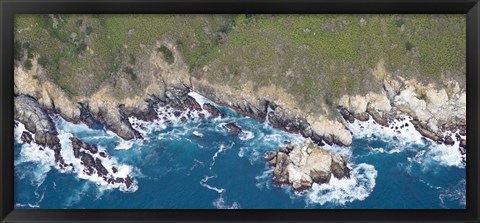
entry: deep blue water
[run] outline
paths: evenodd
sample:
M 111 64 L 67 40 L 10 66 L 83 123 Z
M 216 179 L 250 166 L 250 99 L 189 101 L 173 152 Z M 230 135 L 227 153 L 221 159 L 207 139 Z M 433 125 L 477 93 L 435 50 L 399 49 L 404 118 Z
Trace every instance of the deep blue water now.
M 393 209 L 465 208 L 465 167 L 457 162 L 458 158 L 454 152 L 446 152 L 430 142 L 418 143 L 407 143 L 387 135 L 355 136 L 351 147 L 326 147 L 348 156 L 352 174 L 352 179 L 335 180 L 328 185 L 317 186 L 300 194 L 293 193 L 288 186 L 279 187 L 271 183 L 271 171 L 263 157 L 266 151 L 276 150 L 287 141 L 299 142 L 303 137 L 273 129 L 266 123 L 259 123 L 253 119 L 241 116 L 226 108 L 220 108 L 227 114 L 226 118 L 192 120 L 170 124 L 162 124 L 145 132 L 146 140 L 134 142 L 130 149 L 117 150 L 121 140 L 112 133 L 107 131 L 90 129 L 84 125 L 73 125 L 58 117 L 54 119 L 61 134 L 70 133 L 86 142 L 93 143 L 105 148 L 111 156 L 116 158 L 118 163 L 133 167 L 133 174 L 138 183 L 138 189 L 134 192 L 124 192 L 117 189 L 105 189 L 86 179 L 79 179 L 77 173 L 61 173 L 54 167 L 50 157 L 24 151 L 21 144 L 15 142 L 15 198 L 16 208 L 73 209 L 117 209 L 240 208 L 314 208 Z M 221 125 L 231 121 L 236 123 L 249 134 L 238 136 L 228 133 Z M 202 133 L 202 137 L 195 136 L 193 132 Z

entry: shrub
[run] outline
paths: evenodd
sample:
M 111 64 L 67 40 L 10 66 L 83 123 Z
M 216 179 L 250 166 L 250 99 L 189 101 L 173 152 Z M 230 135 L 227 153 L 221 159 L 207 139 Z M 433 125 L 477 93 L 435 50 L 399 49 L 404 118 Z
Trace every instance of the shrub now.
M 23 55 L 22 48 L 22 44 L 20 42 L 16 41 L 14 43 L 14 58 L 15 60 L 19 60 L 21 59 Z
M 87 45 L 86 44 L 82 42 L 83 43 L 81 43 L 77 46 L 75 50 L 77 54 L 82 52 L 86 50 L 87 49 Z
M 136 75 L 131 67 L 126 67 L 125 69 L 124 67 L 124 72 L 130 75 L 131 79 L 135 81 L 136 79 L 137 81 L 137 75 Z
M 413 44 L 407 41 L 406 43 L 405 41 L 405 48 L 408 52 L 409 51 L 413 48 Z
M 89 27 L 86 27 L 85 33 L 88 35 L 89 35 L 93 32 L 93 28 L 91 26 L 87 26 Z
M 395 22 L 396 26 L 399 27 L 400 27 L 405 24 L 405 21 L 402 19 L 397 19 Z
M 29 59 L 27 59 L 24 64 L 24 65 L 27 70 L 31 70 L 32 66 L 31 60 Z
M 133 54 L 129 54 L 129 62 L 132 66 L 133 65 L 136 63 L 136 59 L 134 55 Z
M 48 59 L 46 57 L 42 56 L 40 56 L 39 60 L 38 58 L 38 63 L 43 67 L 45 68 L 46 67 L 48 63 Z
M 83 20 L 81 19 L 80 19 L 76 21 L 76 25 L 79 26 L 81 26 L 83 24 Z
M 173 64 L 174 60 L 174 58 L 173 54 L 167 47 L 163 46 L 162 46 L 157 49 L 157 52 L 161 52 L 162 53 L 165 60 L 168 64 Z

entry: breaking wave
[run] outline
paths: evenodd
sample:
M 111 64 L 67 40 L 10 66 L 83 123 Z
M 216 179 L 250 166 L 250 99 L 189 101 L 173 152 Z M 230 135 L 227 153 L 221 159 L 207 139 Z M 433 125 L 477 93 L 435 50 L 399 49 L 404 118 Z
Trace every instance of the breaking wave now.
M 328 184 L 318 184 L 314 183 L 311 190 L 305 195 L 307 199 L 307 204 L 318 204 L 323 205 L 327 203 L 332 203 L 338 205 L 344 205 L 349 202 L 352 202 L 356 200 L 365 200 L 373 190 L 376 184 L 377 171 L 375 170 L 374 166 L 363 163 L 358 165 L 352 169 L 350 178 L 337 179 L 333 176 Z

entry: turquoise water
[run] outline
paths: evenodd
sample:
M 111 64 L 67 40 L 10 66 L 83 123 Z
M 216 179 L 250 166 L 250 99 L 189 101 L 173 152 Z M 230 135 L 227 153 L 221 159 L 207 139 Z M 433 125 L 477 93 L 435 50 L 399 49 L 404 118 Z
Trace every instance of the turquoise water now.
M 61 172 L 55 168 L 50 156 L 29 150 L 31 146 L 15 143 L 15 198 L 16 208 L 25 209 L 33 208 L 50 209 L 174 209 L 191 208 L 198 209 L 233 208 L 255 209 L 268 208 L 309 208 L 396 209 L 465 208 L 466 167 L 460 163 L 457 148 L 442 147 L 427 141 L 408 141 L 416 135 L 394 136 L 372 128 L 370 133 L 359 128 L 359 123 L 351 127 L 355 137 L 351 147 L 326 146 L 348 157 L 352 174 L 351 179 L 333 180 L 327 185 L 316 185 L 311 189 L 302 193 L 295 193 L 287 186 L 280 187 L 271 183 L 271 171 L 263 157 L 265 152 L 276 150 L 288 141 L 300 142 L 303 137 L 274 129 L 266 123 L 260 123 L 253 119 L 239 115 L 227 108 L 220 107 L 226 114 L 225 118 L 196 119 L 185 122 L 175 120 L 171 123 L 140 123 L 144 126 L 142 133 L 145 137 L 145 141 L 125 142 L 110 132 L 102 129 L 90 129 L 84 125 L 76 125 L 65 121 L 59 117 L 53 117 L 60 134 L 73 135 L 86 142 L 97 144 L 106 150 L 116 163 L 130 167 L 138 187 L 135 191 L 123 191 L 117 188 L 110 189 L 100 186 L 88 179 L 81 179 L 77 172 Z M 228 133 L 221 125 L 233 121 L 247 133 L 239 136 Z

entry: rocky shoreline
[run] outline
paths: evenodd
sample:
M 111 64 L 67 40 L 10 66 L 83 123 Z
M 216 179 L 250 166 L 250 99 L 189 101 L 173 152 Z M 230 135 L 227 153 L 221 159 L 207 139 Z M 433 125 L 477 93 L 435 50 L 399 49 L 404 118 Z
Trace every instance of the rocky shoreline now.
M 56 155 L 56 160 L 64 169 L 67 165 L 60 155 L 61 150 L 56 130 L 48 114 L 58 114 L 69 122 L 86 124 L 92 128 L 105 128 L 112 131 L 125 140 L 142 139 L 142 135 L 128 120 L 132 117 L 145 121 L 152 121 L 173 116 L 183 121 L 194 118 L 193 113 L 204 119 L 208 113 L 212 117 L 224 117 L 224 115 L 213 103 L 230 108 L 238 113 L 255 119 L 260 122 L 267 122 L 274 127 L 292 133 L 298 133 L 320 146 L 331 145 L 350 146 L 352 142 L 352 135 L 347 126 L 355 120 L 365 121 L 371 117 L 381 126 L 388 127 L 389 123 L 397 119 L 402 115 L 407 115 L 413 118 L 412 123 L 417 131 L 425 137 L 439 144 L 451 145 L 454 138 L 461 141 L 459 148 L 460 153 L 466 154 L 466 93 L 456 81 L 448 81 L 434 85 L 426 85 L 412 79 L 405 79 L 399 76 L 384 75 L 377 79 L 383 82 L 383 89 L 373 91 L 365 95 L 345 95 L 330 105 L 333 111 L 323 108 L 307 111 L 298 106 L 297 100 L 274 86 L 255 88 L 248 83 L 239 88 L 211 83 L 206 79 L 195 75 L 191 75 L 174 45 L 166 44 L 173 52 L 175 59 L 173 64 L 166 63 L 163 58 L 154 50 L 165 43 L 159 42 L 150 49 L 145 49 L 146 53 L 142 63 L 133 68 L 138 75 L 137 87 L 133 88 L 129 80 L 122 75 L 114 76 L 112 81 L 105 82 L 93 95 L 74 96 L 59 87 L 48 78 L 43 67 L 39 66 L 37 57 L 32 58 L 32 69 L 25 69 L 21 63 L 15 63 L 15 119 L 23 122 L 28 130 L 35 133 L 35 142 L 53 149 Z M 209 99 L 212 103 L 200 103 L 188 94 L 193 91 Z M 232 133 L 241 134 L 242 130 L 232 122 L 224 127 Z M 158 113 L 160 107 L 172 109 L 165 114 Z M 25 134 L 24 138 L 28 141 L 29 137 Z
M 372 73 L 383 85 L 383 89 L 375 90 L 365 95 L 344 95 L 330 105 L 333 109 L 320 108 L 308 111 L 301 108 L 296 100 L 282 90 L 272 86 L 254 88 L 252 84 L 247 82 L 240 88 L 212 83 L 199 75 L 191 75 L 180 54 L 173 44 L 160 41 L 150 48 L 145 48 L 144 62 L 135 66 L 134 70 L 139 76 L 139 87 L 134 89 L 130 84 L 131 81 L 120 75 L 103 85 L 92 95 L 73 96 L 49 80 L 43 67 L 39 65 L 37 56 L 32 59 L 32 69 L 25 69 L 21 63 L 15 63 L 15 94 L 32 96 L 47 111 L 58 114 L 68 121 L 76 123 L 82 122 L 92 127 L 104 126 L 126 140 L 142 138 L 141 134 L 132 127 L 127 118 L 132 117 L 147 121 L 157 119 L 156 111 L 158 107 L 167 106 L 181 110 L 188 108 L 193 111 L 206 110 L 215 117 L 222 117 L 221 112 L 209 103 L 200 105 L 187 94 L 192 90 L 219 105 L 228 107 L 243 115 L 251 117 L 261 122 L 268 120 L 272 126 L 293 133 L 298 133 L 320 145 L 327 144 L 332 145 L 349 146 L 352 142 L 352 135 L 347 126 L 355 119 L 366 120 L 370 115 L 379 124 L 385 126 L 401 115 L 408 115 L 414 118 L 416 129 L 427 138 L 439 143 L 451 144 L 451 140 L 440 133 L 448 131 L 466 135 L 466 93 L 457 82 L 450 80 L 443 83 L 425 85 L 413 79 L 406 79 L 400 76 L 382 75 L 375 75 L 386 68 L 378 67 Z M 173 64 L 169 64 L 155 51 L 158 46 L 167 46 L 173 53 L 175 59 Z M 207 68 L 200 73 L 209 72 Z M 191 117 L 180 117 L 185 120 Z M 467 145 L 465 140 L 461 145 Z
M 104 151 L 99 152 L 97 146 L 85 143 L 74 137 L 70 137 L 70 142 L 72 146 L 74 156 L 76 160 L 67 160 L 62 155 L 62 149 L 71 149 L 69 148 L 62 148 L 57 130 L 50 116 L 34 98 L 21 95 L 14 98 L 15 111 L 15 115 L 14 119 L 24 125 L 26 130 L 21 133 L 21 142 L 28 144 L 36 144 L 40 146 L 38 153 L 47 150 L 53 150 L 56 164 L 58 169 L 62 171 L 70 171 L 77 172 L 81 171 L 88 176 L 97 175 L 105 181 L 105 183 L 117 187 L 124 186 L 127 191 L 131 189 L 135 181 L 130 175 L 123 177 L 114 177 L 118 171 L 118 167 L 114 166 L 109 170 L 102 164 L 102 160 L 109 160 L 108 154 Z M 81 166 L 77 171 L 78 166 L 76 166 L 71 162 L 80 162 Z M 97 153 L 100 158 L 94 157 Z

